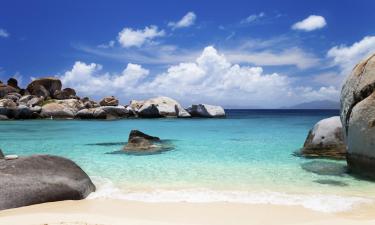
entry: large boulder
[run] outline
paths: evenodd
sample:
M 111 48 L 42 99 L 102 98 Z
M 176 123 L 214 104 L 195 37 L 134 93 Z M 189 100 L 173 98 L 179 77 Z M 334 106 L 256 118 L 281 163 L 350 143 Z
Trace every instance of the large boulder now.
M 15 88 L 11 86 L 7 85 L 1 83 L 0 86 L 0 98 L 3 98 L 5 96 L 9 93 L 19 92 L 20 91 Z
M 341 118 L 344 128 L 345 137 L 347 145 L 347 160 L 349 171 L 361 175 L 375 178 L 375 54 L 373 54 L 356 65 L 347 79 L 342 89 L 341 96 Z
M 27 86 L 27 90 L 30 94 L 39 96 L 43 96 L 46 97 L 44 91 L 44 89 L 48 92 L 48 96 L 53 96 L 56 91 L 60 91 L 62 87 L 62 83 L 61 82 L 58 78 L 52 77 L 46 77 L 44 78 L 39 78 L 34 80 Z M 43 86 L 44 88 L 42 88 L 39 86 Z
M 60 157 L 47 155 L 34 155 L 36 156 L 21 157 L 14 160 L 0 160 L 0 210 L 19 207 L 47 202 L 67 200 L 78 200 L 86 198 L 91 192 L 95 191 L 95 186 L 85 172 L 77 165 L 72 161 L 68 159 Z
M 160 139 L 157 137 L 151 136 L 144 133 L 138 130 L 132 130 L 129 135 L 128 142 L 124 148 L 125 151 L 147 151 L 152 149 L 156 147 L 154 144 L 156 142 L 160 142 Z
M 75 117 L 76 113 L 80 110 L 84 108 L 83 104 L 79 100 L 73 99 L 68 99 L 66 100 L 50 100 L 46 101 L 42 107 L 41 114 L 40 112 L 41 117 L 46 118 L 66 118 L 70 119 Z
M 117 99 L 113 96 L 108 96 L 110 97 L 106 97 L 102 99 L 99 103 L 101 106 L 118 106 L 119 103 L 118 99 Z
M 58 99 L 62 100 L 67 99 L 77 99 L 78 97 L 76 95 L 76 91 L 74 89 L 70 88 L 65 88 L 62 90 L 56 90 L 53 95 L 55 99 Z
M 7 82 L 7 85 L 12 87 L 18 90 L 22 90 L 21 89 L 18 85 L 18 81 L 14 78 L 9 78 Z
M 307 138 L 301 151 L 301 155 L 308 157 L 325 157 L 337 159 L 344 159 L 346 154 L 346 146 L 344 142 L 342 127 L 339 115 L 325 119 L 321 120 L 310 130 Z
M 140 117 L 190 117 L 190 114 L 175 100 L 171 98 L 162 96 L 162 97 L 151 98 L 151 99 L 140 101 L 133 100 L 130 104 L 130 107 L 134 109 L 134 111 L 138 113 Z
M 225 111 L 221 106 L 217 106 L 205 104 L 199 104 L 197 105 L 193 105 L 187 109 L 187 112 L 190 113 L 191 116 L 196 117 L 205 117 L 209 118 L 224 117 L 226 116 Z

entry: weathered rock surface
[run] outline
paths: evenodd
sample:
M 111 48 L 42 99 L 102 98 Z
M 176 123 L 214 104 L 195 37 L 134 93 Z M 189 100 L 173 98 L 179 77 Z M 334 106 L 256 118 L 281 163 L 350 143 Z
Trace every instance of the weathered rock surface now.
M 68 99 L 66 100 L 55 100 L 47 101 L 42 107 L 41 114 L 40 112 L 41 117 L 48 118 L 74 118 L 77 112 L 85 107 L 83 105 L 79 100 L 73 99 Z
M 87 108 L 81 110 L 77 112 L 76 117 L 82 119 L 116 119 L 125 118 L 129 116 L 129 111 L 123 106 L 102 106 L 100 107 L 87 109 Z
M 344 127 L 345 137 L 348 149 L 347 158 L 348 167 L 350 172 L 375 179 L 375 92 L 375 54 L 374 54 L 357 64 L 347 79 L 343 87 L 341 94 L 341 119 Z
M 130 107 L 136 112 L 137 112 L 140 117 L 149 117 L 147 118 L 156 117 L 190 117 L 190 114 L 175 100 L 171 98 L 167 97 L 155 97 L 157 98 L 153 98 L 146 100 L 141 101 L 137 101 L 135 100 L 131 101 Z
M 85 172 L 77 165 L 72 161 L 61 157 L 46 155 L 34 155 L 36 156 L 23 157 L 13 160 L 6 161 L 0 159 L 0 210 L 48 202 L 67 200 L 78 200 L 87 197 L 89 193 L 95 191 L 95 186 Z
M 301 155 L 308 157 L 325 157 L 337 159 L 344 159 L 346 154 L 346 146 L 344 140 L 341 121 L 339 116 L 329 117 L 331 118 L 324 119 L 315 124 L 315 126 L 310 130 L 307 138 L 301 151 Z
M 76 93 L 76 91 L 74 89 L 70 88 L 65 88 L 62 90 L 56 90 L 53 95 L 55 99 L 63 100 L 66 99 L 75 99 L 77 98 Z
M 113 96 L 109 96 L 111 97 L 106 97 L 102 99 L 99 103 L 101 106 L 118 106 L 119 103 L 118 99 L 117 99 Z
M 128 142 L 126 146 L 125 145 L 124 150 L 131 151 L 143 151 L 150 150 L 156 147 L 154 144 L 156 142 L 160 142 L 160 139 L 157 137 L 151 136 L 144 133 L 140 131 L 136 130 L 132 130 L 129 135 Z
M 15 88 L 11 86 L 3 84 L 0 84 L 0 98 L 2 98 L 8 94 L 9 93 L 17 92 L 19 91 Z
M 221 106 L 217 106 L 205 104 L 199 104 L 197 105 L 193 105 L 187 109 L 187 112 L 190 113 L 191 116 L 196 117 L 205 117 L 209 118 L 224 117 L 226 116 L 225 111 Z
M 45 78 L 41 78 L 33 80 L 27 87 L 28 92 L 33 95 L 42 96 L 47 97 L 43 95 L 40 94 L 46 94 L 43 89 L 40 86 L 43 86 L 46 91 L 47 89 L 48 95 L 49 96 L 53 96 L 56 91 L 58 90 L 60 91 L 62 87 L 62 83 L 61 82 L 58 78 L 51 77 L 47 77 Z

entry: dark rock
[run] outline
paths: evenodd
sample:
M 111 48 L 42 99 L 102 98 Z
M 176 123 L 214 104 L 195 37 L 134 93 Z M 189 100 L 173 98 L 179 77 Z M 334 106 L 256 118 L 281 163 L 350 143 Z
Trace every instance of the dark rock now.
M 44 89 L 39 86 L 43 86 L 45 90 L 47 90 L 49 96 L 53 97 L 54 93 L 58 90 L 61 90 L 62 86 L 62 85 L 61 81 L 57 78 L 51 77 L 47 77 L 45 78 L 39 78 L 34 80 L 27 86 L 27 90 L 30 94 L 34 95 L 47 97 L 46 95 L 48 95 L 39 89 Z
M 138 113 L 137 113 L 139 117 L 148 118 L 156 118 L 161 117 L 161 116 L 159 112 L 158 107 L 154 104 L 144 104 L 138 111 Z
M 323 184 L 333 186 L 337 186 L 341 187 L 348 186 L 348 184 L 344 182 L 340 181 L 333 180 L 329 179 L 321 179 L 313 181 L 320 184 Z
M 136 130 L 132 130 L 129 135 L 128 142 L 126 146 L 125 145 L 124 150 L 137 151 L 151 150 L 151 149 L 155 148 L 154 143 L 156 142 L 160 142 L 160 139 L 157 137 L 151 136 L 144 133 L 140 131 Z
M 7 209 L 48 202 L 67 200 L 79 200 L 87 197 L 91 192 L 95 191 L 95 186 L 85 172 L 77 165 L 72 161 L 68 159 L 60 157 L 47 155 L 34 155 L 36 156 L 22 157 L 14 160 L 4 161 L 0 162 L 0 210 Z
M 0 150 L 0 159 L 4 159 L 4 155 L 1 149 Z
M 54 96 L 55 99 L 61 99 L 59 100 L 70 99 L 75 99 L 77 98 L 76 93 L 76 91 L 74 89 L 70 88 L 66 88 L 62 90 L 56 90 L 53 96 Z
M 20 87 L 18 85 L 18 81 L 14 78 L 10 78 L 9 80 L 8 78 L 7 85 L 19 90 L 20 90 Z
M 343 139 L 342 125 L 339 116 L 335 116 L 330 118 L 324 119 L 315 124 L 315 126 L 310 130 L 307 138 L 301 151 L 301 154 L 306 157 L 324 157 L 336 159 L 345 159 L 346 151 L 346 146 Z
M 118 106 L 119 102 L 114 96 L 109 96 L 111 97 L 106 97 L 102 99 L 99 103 L 101 106 Z

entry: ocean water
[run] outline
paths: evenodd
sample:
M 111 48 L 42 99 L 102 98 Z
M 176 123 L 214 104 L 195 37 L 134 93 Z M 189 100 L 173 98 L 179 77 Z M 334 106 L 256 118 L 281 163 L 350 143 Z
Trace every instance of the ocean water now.
M 347 174 L 345 161 L 318 159 L 307 159 L 295 156 L 294 152 L 298 151 L 302 146 L 309 130 L 318 120 L 339 114 L 336 110 L 227 110 L 227 119 L 128 119 L 112 121 L 52 120 L 0 121 L 0 146 L 6 154 L 28 155 L 35 154 L 51 154 L 63 156 L 72 159 L 84 169 L 93 180 L 99 190 L 88 198 L 111 198 L 153 202 L 222 202 L 263 203 L 293 205 L 299 205 L 316 210 L 327 212 L 349 210 L 359 205 L 373 202 L 375 198 L 375 183 L 358 179 Z M 133 129 L 137 129 L 166 141 L 172 148 L 159 154 L 143 155 L 125 154 L 120 151 L 127 140 L 129 132 Z

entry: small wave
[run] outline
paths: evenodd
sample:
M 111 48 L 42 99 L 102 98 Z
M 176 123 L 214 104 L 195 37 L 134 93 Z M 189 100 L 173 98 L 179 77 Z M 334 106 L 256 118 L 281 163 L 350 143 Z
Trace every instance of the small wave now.
M 317 211 L 329 213 L 336 212 L 348 211 L 361 204 L 372 203 L 373 201 L 367 198 L 322 194 L 293 194 L 278 192 L 267 191 L 259 192 L 235 191 L 218 191 L 207 189 L 193 189 L 171 190 L 137 191 L 125 191 L 118 188 L 109 180 L 101 178 L 94 178 L 94 182 L 97 186 L 97 191 L 89 195 L 87 199 L 115 199 L 137 201 L 154 203 L 161 202 L 180 202 L 199 203 L 222 202 L 236 203 L 255 204 L 272 204 L 277 205 L 300 206 Z

